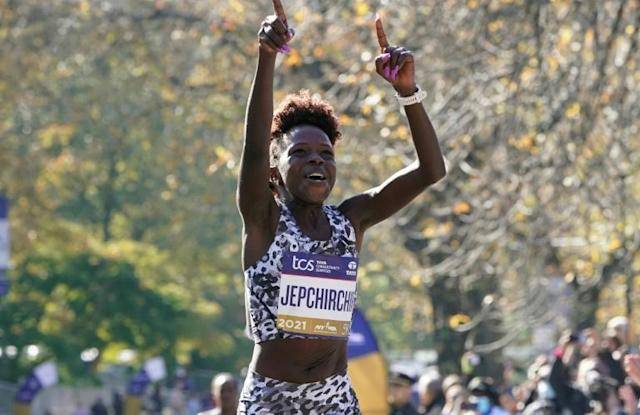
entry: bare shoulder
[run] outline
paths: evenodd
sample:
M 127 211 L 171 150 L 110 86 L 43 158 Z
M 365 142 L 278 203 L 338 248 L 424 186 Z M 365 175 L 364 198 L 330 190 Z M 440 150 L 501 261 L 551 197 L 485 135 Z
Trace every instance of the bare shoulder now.
M 364 200 L 367 196 L 363 194 L 359 194 L 352 197 L 348 198 L 343 201 L 338 205 L 338 209 L 347 217 L 354 226 L 359 227 L 360 221 L 359 210 L 364 204 Z
M 268 250 L 275 237 L 277 227 L 280 214 L 280 208 L 272 198 L 265 213 L 266 214 L 260 216 L 259 220 L 244 221 L 243 228 L 243 242 L 242 246 L 243 254 L 243 266 L 245 270 L 257 262 Z
M 346 199 L 338 205 L 338 210 L 340 210 L 350 222 L 354 228 L 356 235 L 357 250 L 360 250 L 366 228 L 363 218 L 363 212 L 367 204 L 367 200 L 371 197 L 366 193 L 362 193 Z

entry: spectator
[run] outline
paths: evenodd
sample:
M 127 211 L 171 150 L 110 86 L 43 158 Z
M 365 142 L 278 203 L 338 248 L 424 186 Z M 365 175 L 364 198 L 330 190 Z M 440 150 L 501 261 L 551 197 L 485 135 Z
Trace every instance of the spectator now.
M 624 368 L 631 382 L 633 382 L 636 386 L 640 386 L 640 354 L 635 353 L 633 354 L 627 354 L 624 359 Z M 640 406 L 638 408 L 640 411 Z
M 155 383 L 153 387 L 152 393 L 150 399 L 150 411 L 152 415 L 161 415 L 164 408 L 164 404 L 162 394 L 161 386 L 159 383 Z
M 622 354 L 626 354 L 629 350 L 630 337 L 629 322 L 628 318 L 624 316 L 617 316 L 610 319 L 607 323 L 606 330 L 606 334 L 610 336 L 615 336 L 619 340 L 620 344 L 616 350 L 620 351 Z
M 172 414 L 179 415 L 184 415 L 186 411 L 186 396 L 181 384 L 177 383 L 169 392 L 168 405 L 167 405 L 170 409 Z
M 449 388 L 455 385 L 462 385 L 462 380 L 460 376 L 456 374 L 450 374 L 445 377 L 442 383 L 442 387 L 443 393 L 446 397 L 447 392 Z
M 622 404 L 618 415 L 635 415 L 637 412 L 639 402 L 640 394 L 640 387 L 635 385 L 631 383 L 626 383 L 618 389 L 618 396 Z
M 564 410 L 575 415 L 588 413 L 590 407 L 588 398 L 584 392 L 574 386 L 571 380 L 571 375 L 569 367 L 573 360 L 571 357 L 575 348 L 577 338 L 573 336 L 563 336 L 560 340 L 555 352 L 555 357 L 549 377 L 549 383 L 554 393 L 556 403 L 558 410 Z
M 468 393 L 464 386 L 459 383 L 451 383 L 446 390 L 445 397 L 445 404 L 442 411 L 442 415 L 457 415 L 461 413 L 466 403 L 467 403 Z M 449 376 L 444 380 L 446 381 Z
M 201 405 L 201 400 L 196 392 L 192 390 L 189 394 L 186 406 L 187 414 L 190 415 L 195 415 L 199 413 L 204 409 Z
M 587 377 L 589 386 L 589 396 L 592 412 L 599 414 L 612 414 L 617 413 L 620 405 L 617 395 L 617 390 L 618 382 L 614 379 L 607 376 L 597 371 L 593 371 L 588 373 Z
M 113 414 L 116 415 L 123 415 L 124 411 L 124 404 L 122 398 L 122 396 L 118 391 L 114 390 L 112 392 L 112 400 Z
M 506 412 L 511 413 L 509 414 L 514 414 L 518 412 L 518 401 L 514 396 L 512 390 L 506 390 L 499 394 L 499 399 L 500 407 L 504 408 Z
M 601 343 L 599 333 L 592 328 L 584 330 L 578 339 L 581 340 L 578 344 L 583 359 L 578 363 L 578 370 L 576 384 L 578 388 L 585 392 L 588 390 L 586 379 L 586 374 L 590 371 L 595 369 L 598 365 L 598 354 L 599 344 Z
M 212 393 L 215 405 L 214 409 L 200 413 L 199 415 L 235 415 L 237 411 L 238 399 L 238 382 L 232 374 L 228 373 L 220 373 L 214 377 L 211 383 L 211 393 Z
M 540 399 L 542 400 L 537 400 L 528 405 L 522 413 L 522 415 L 554 415 L 557 413 L 555 407 L 553 403 L 549 401 Z
M 431 372 L 422 375 L 418 382 L 419 404 L 418 412 L 422 415 L 431 415 L 440 414 L 445 403 L 445 398 L 442 387 L 442 378 L 438 372 Z
M 496 389 L 495 390 L 493 379 L 486 377 L 475 377 L 468 383 L 468 389 L 471 394 L 469 401 L 473 406 L 473 408 L 479 415 L 507 415 L 507 412 L 499 406 L 499 395 Z
M 625 375 L 623 367 L 624 354 L 620 351 L 624 344 L 616 336 L 606 335 L 602 343 L 601 348 L 598 355 L 600 366 L 599 372 L 603 375 L 613 379 L 616 383 L 616 387 L 623 384 L 625 380 Z
M 624 363 L 624 367 L 626 372 L 629 377 L 636 385 L 640 386 L 640 354 L 630 354 L 625 356 Z
M 390 378 L 389 402 L 391 407 L 390 415 L 418 415 L 417 411 L 411 402 L 411 387 L 414 382 L 413 378 L 403 373 L 393 373 Z
M 100 397 L 94 402 L 94 403 L 91 407 L 91 415 L 108 415 L 108 411 L 107 408 Z

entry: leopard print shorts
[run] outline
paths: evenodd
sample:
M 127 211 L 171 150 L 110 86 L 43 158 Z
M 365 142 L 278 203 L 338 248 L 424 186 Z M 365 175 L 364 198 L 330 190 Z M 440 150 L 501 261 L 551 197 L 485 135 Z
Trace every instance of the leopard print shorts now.
M 303 414 L 357 415 L 361 414 L 357 398 L 351 384 L 350 378 L 347 373 L 340 373 L 317 382 L 302 384 L 291 383 L 268 378 L 250 370 L 245 382 L 241 395 L 237 413 L 245 415 L 264 414 L 292 415 Z

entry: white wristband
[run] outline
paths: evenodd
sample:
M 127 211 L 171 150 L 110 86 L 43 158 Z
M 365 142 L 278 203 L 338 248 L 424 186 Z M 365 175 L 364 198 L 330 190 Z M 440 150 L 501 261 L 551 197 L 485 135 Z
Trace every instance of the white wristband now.
M 421 89 L 419 85 L 417 85 L 417 91 L 412 95 L 405 97 L 400 96 L 396 91 L 395 95 L 400 105 L 405 106 L 411 105 L 419 103 L 425 99 L 427 95 L 427 92 Z

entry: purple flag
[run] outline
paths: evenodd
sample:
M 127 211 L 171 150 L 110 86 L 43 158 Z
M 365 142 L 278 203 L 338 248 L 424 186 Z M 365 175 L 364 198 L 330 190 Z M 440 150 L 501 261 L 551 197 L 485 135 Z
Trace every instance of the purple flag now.
M 42 387 L 42 384 L 33 372 L 22 384 L 18 390 L 16 394 L 16 401 L 22 403 L 30 403 L 35 397 Z
M 147 387 L 151 382 L 149 377 L 144 369 L 141 369 L 131 380 L 127 388 L 127 394 L 133 396 L 142 396 L 144 393 Z
M 0 297 L 1 297 L 7 294 L 9 289 L 9 282 L 6 276 L 6 271 L 9 266 L 9 255 L 10 251 L 9 244 L 9 230 L 8 215 L 9 203 L 7 198 L 1 195 L 0 196 Z

